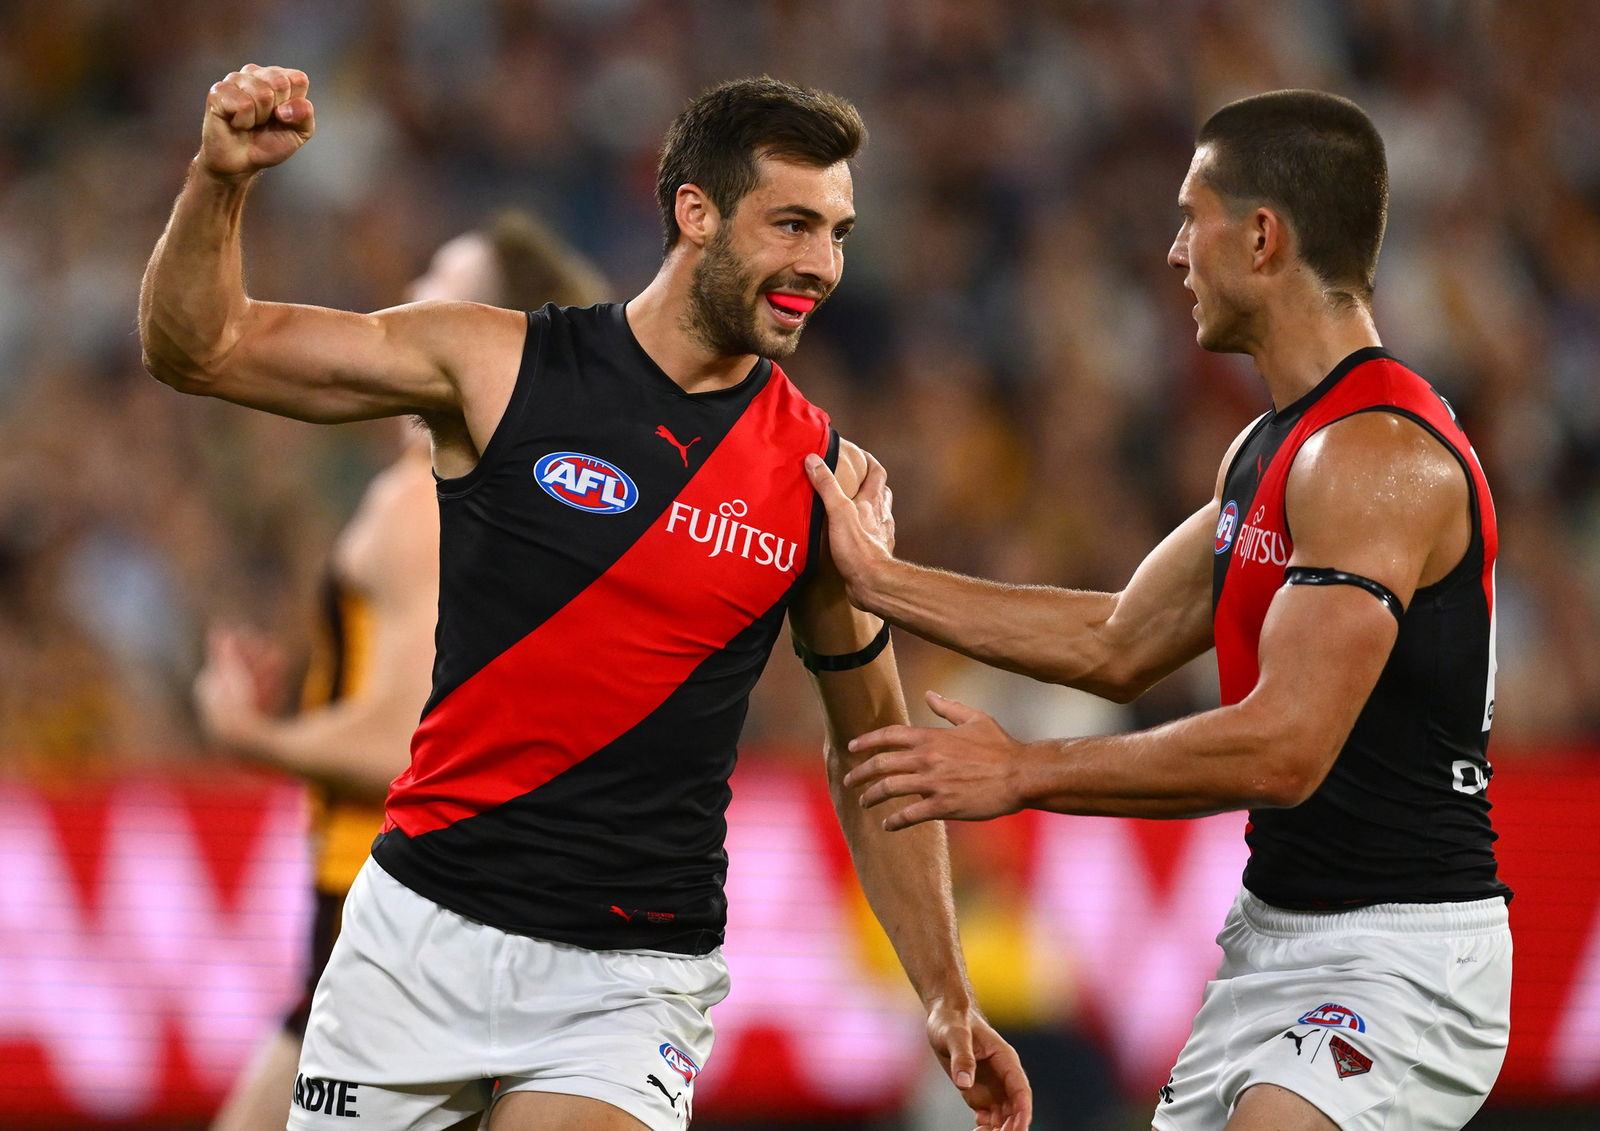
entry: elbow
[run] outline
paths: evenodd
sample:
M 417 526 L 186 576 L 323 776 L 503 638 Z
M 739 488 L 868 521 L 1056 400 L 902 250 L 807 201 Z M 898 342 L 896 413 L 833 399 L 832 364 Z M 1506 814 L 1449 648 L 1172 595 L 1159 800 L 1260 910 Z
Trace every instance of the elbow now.
M 177 363 L 145 351 L 142 357 L 144 368 L 155 378 L 178 392 L 194 395 L 211 395 L 213 386 L 212 377 L 201 367 Z
M 1085 690 L 1120 705 L 1127 705 L 1139 698 L 1148 688 L 1149 684 L 1130 680 L 1120 680 L 1116 681 L 1097 681 L 1084 685 Z
M 142 352 L 141 358 L 143 366 L 148 373 L 162 383 L 180 392 L 195 393 L 202 391 L 204 382 L 194 370 L 175 364 L 167 357 L 151 349 L 146 345 Z
M 1297 807 L 1309 799 L 1321 785 L 1331 767 L 1332 759 L 1312 756 L 1305 746 L 1284 744 L 1276 753 L 1264 757 L 1262 771 L 1249 782 L 1247 802 L 1251 808 L 1287 809 Z
M 195 351 L 183 347 L 172 335 L 165 332 L 152 319 L 142 319 L 140 325 L 141 361 L 147 372 L 159 381 L 184 394 L 207 395 L 212 393 L 219 376 L 219 366 L 196 355 Z
M 1263 776 L 1252 782 L 1246 806 L 1252 809 L 1287 809 L 1297 807 L 1310 797 L 1315 790 L 1315 784 L 1308 784 L 1301 775 L 1290 774 L 1272 774 Z
M 1118 704 L 1129 704 L 1145 693 L 1153 684 L 1155 680 L 1125 664 L 1118 664 L 1109 658 L 1085 673 L 1058 679 L 1054 681 L 1075 687 Z

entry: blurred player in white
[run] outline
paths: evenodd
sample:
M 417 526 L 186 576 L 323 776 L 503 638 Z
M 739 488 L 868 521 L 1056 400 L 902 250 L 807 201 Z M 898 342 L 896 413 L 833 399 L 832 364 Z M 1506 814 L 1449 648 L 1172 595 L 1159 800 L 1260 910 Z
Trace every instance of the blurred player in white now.
M 439 520 L 426 431 L 405 421 L 400 456 L 375 477 L 332 550 L 322 596 L 322 613 L 298 713 L 284 718 L 274 713 L 284 660 L 273 644 L 239 628 L 218 628 L 211 633 L 206 664 L 195 684 L 195 702 L 201 725 L 211 741 L 251 760 L 303 778 L 311 785 L 314 910 L 304 994 L 239 1079 L 213 1124 L 213 1131 L 281 1131 L 287 1120 L 311 996 L 339 930 L 343 901 L 383 822 L 383 801 L 390 783 L 408 764 L 410 739 L 430 687 L 438 595 Z M 522 212 L 507 210 L 485 227 L 456 237 L 439 248 L 426 270 L 407 290 L 408 301 L 473 301 L 515 309 L 534 309 L 544 304 L 587 305 L 605 297 L 601 277 L 585 260 Z

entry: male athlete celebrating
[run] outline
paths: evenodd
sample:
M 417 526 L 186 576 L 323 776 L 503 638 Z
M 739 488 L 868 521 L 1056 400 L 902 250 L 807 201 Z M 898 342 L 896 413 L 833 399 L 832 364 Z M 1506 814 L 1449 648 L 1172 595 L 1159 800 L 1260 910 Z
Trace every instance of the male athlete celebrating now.
M 824 457 L 854 488 L 868 466 L 776 367 L 841 275 L 843 241 L 854 221 L 849 163 L 864 135 L 853 106 L 768 79 L 730 83 L 701 95 L 676 120 L 665 142 L 657 186 L 668 250 L 656 279 L 628 305 L 515 313 L 468 303 L 420 303 L 368 315 L 250 300 L 241 282 L 239 225 L 248 184 L 311 137 L 314 117 L 302 71 L 249 65 L 211 88 L 199 154 L 146 274 L 140 317 L 147 367 L 173 387 L 324 423 L 411 412 L 429 426 L 440 501 L 441 577 L 434 685 L 405 771 L 391 787 L 386 825 L 348 898 L 344 928 L 312 1005 L 290 1127 L 345 1127 L 353 1113 L 377 1127 L 423 1131 L 473 1125 L 488 1108 L 491 1128 L 681 1129 L 712 1038 L 706 1011 L 725 995 L 723 810 L 745 701 L 786 615 L 825 705 L 829 778 L 861 882 L 927 1009 L 930 1040 L 984 1127 L 1025 1128 L 1031 1099 L 1016 1056 L 977 1013 L 961 962 L 937 825 L 899 844 L 859 810 L 840 783 L 850 764 L 843 739 L 906 718 L 885 629 L 851 608 L 827 556 L 802 457 Z
M 1178 200 L 1183 220 L 1168 258 L 1193 294 L 1201 347 L 1251 354 L 1275 405 L 1238 438 L 1223 463 L 1214 498 L 1159 544 L 1118 595 L 999 585 L 895 561 L 881 514 L 885 490 L 873 482 L 854 503 L 817 461 L 807 463 L 829 509 L 833 553 L 859 606 L 985 662 L 1126 701 L 1214 644 L 1224 706 L 1165 726 L 1117 736 L 1019 744 L 983 713 L 930 693 L 929 702 L 953 729 L 888 728 L 850 743 L 873 757 L 845 778 L 868 806 L 911 797 L 884 820 L 893 829 L 937 818 L 983 819 L 1029 807 L 1079 814 L 1174 818 L 1248 808 L 1250 857 L 1239 898 L 1219 938 L 1225 957 L 1154 1116 L 1161 1131 L 1299 1131 L 1460 1128 L 1479 1107 L 1497 1075 L 1507 1043 L 1511 945 L 1488 812 L 1486 743 L 1493 710 L 1493 571 L 1497 542 L 1493 505 L 1479 463 L 1445 402 L 1380 346 L 1369 305 L 1388 204 L 1383 144 L 1367 116 L 1344 98 L 1285 90 L 1227 105 L 1205 124 Z

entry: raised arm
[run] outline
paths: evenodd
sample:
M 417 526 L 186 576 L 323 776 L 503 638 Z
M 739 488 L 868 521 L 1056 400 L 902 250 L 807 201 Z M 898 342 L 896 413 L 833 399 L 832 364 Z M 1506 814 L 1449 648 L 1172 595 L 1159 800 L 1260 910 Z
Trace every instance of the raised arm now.
M 837 671 L 814 671 L 812 677 L 826 716 L 825 757 L 831 795 L 864 892 L 925 1008 L 929 1041 L 983 1127 L 1021 1131 L 1031 1119 L 1031 1092 L 1016 1055 L 979 1013 L 963 963 L 950 888 L 947 849 L 942 825 L 929 824 L 909 836 L 888 837 L 879 820 L 866 814 L 843 780 L 858 760 L 848 749 L 848 740 L 871 729 L 908 720 L 891 645 L 860 665 Z M 850 656 L 870 647 L 883 625 L 878 618 L 850 606 L 842 578 L 825 555 L 819 572 L 791 609 L 791 628 L 800 644 L 823 657 Z M 847 442 L 841 446 L 840 477 L 851 490 L 859 483 L 868 457 Z
M 264 302 L 249 298 L 244 287 L 240 233 L 244 202 L 259 173 L 289 158 L 313 135 L 314 115 L 305 74 L 291 68 L 246 66 L 213 86 L 207 97 L 200 150 L 146 271 L 140 295 L 140 333 L 146 367 L 157 378 L 185 392 L 209 395 L 294 418 L 328 423 L 415 412 L 431 420 L 463 419 L 481 448 L 508 399 L 525 330 L 522 314 L 465 303 L 425 303 L 367 315 L 306 306 Z
M 855 742 L 858 753 L 877 755 L 850 775 L 846 784 L 861 787 L 864 806 L 914 796 L 885 819 L 891 829 L 937 818 L 981 818 L 1030 807 L 1067 813 L 1143 817 L 1184 817 L 1240 808 L 1292 807 L 1304 801 L 1324 780 L 1385 666 L 1398 631 L 1395 617 L 1376 596 L 1357 586 L 1284 585 L 1273 598 L 1259 639 L 1259 681 L 1242 701 L 1149 730 L 1114 736 L 1018 743 L 981 713 L 949 700 L 936 700 L 934 709 L 957 725 L 950 729 L 888 728 Z M 1417 588 L 1437 582 L 1462 558 L 1470 531 L 1465 475 L 1450 454 L 1418 426 L 1397 416 L 1366 412 L 1332 425 L 1304 444 L 1290 474 L 1285 500 L 1295 545 L 1289 565 L 1341 571 L 1377 581 L 1407 606 Z

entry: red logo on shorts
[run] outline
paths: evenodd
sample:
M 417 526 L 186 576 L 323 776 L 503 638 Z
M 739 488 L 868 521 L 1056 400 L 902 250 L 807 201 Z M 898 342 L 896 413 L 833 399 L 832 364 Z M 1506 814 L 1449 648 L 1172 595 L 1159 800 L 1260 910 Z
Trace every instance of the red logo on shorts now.
M 1342 1079 L 1367 1073 L 1373 1068 L 1373 1060 L 1340 1037 L 1334 1035 L 1329 1042 L 1329 1048 L 1333 1056 L 1337 1074 Z

